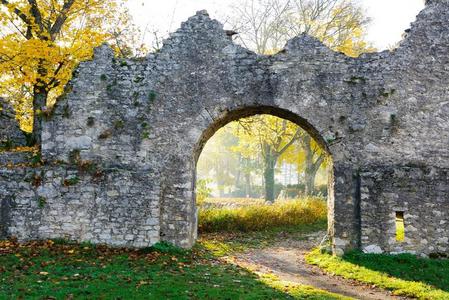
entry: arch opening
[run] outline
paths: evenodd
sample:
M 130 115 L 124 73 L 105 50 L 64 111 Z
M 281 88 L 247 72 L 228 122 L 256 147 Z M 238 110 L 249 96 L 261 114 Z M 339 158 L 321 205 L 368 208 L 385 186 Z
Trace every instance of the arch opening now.
M 334 199 L 332 155 L 327 144 L 318 131 L 306 120 L 291 111 L 267 106 L 241 108 L 223 113 L 204 131 L 195 149 L 194 160 L 193 202 L 197 207 L 195 230 L 195 238 L 199 227 L 203 233 L 215 229 L 211 228 L 204 228 L 206 221 L 209 225 L 211 220 L 201 220 L 198 224 L 198 218 L 204 216 L 200 209 L 229 208 L 239 208 L 269 204 L 274 210 L 276 205 L 303 201 L 302 206 L 306 198 L 323 199 L 325 220 L 327 215 L 328 232 L 332 232 Z M 275 149 L 276 159 L 269 169 L 267 161 L 267 153 L 263 154 L 263 145 L 267 141 L 262 141 L 264 129 L 255 132 L 246 132 L 254 130 L 254 126 L 266 126 L 265 122 L 279 126 L 282 130 L 273 134 L 284 134 L 280 139 L 279 147 Z M 215 146 L 215 160 L 221 160 L 212 167 L 210 158 L 203 160 L 203 156 L 211 156 L 208 152 Z M 311 153 L 314 171 L 313 175 L 305 173 L 312 171 L 304 160 L 311 159 L 306 155 Z M 311 148 L 307 154 L 304 149 L 307 145 Z M 262 228 L 255 225 L 253 229 L 257 230 Z M 273 132 L 273 128 L 264 128 Z M 312 177 L 312 189 L 309 187 Z M 247 145 L 254 142 L 258 145 Z M 251 228 L 240 228 L 244 231 Z M 215 141 L 217 134 L 219 142 Z M 220 228 L 225 231 L 230 228 Z M 246 151 L 257 153 L 243 153 Z M 296 220 L 299 224 L 303 220 Z M 251 165 L 254 161 L 257 166 Z M 245 226 L 241 224 L 235 227 Z M 215 178 L 206 178 L 211 176 Z
M 226 111 L 216 118 L 202 134 L 194 150 L 194 165 L 196 166 L 199 157 L 206 143 L 218 130 L 227 124 L 240 119 L 262 114 L 269 115 L 284 119 L 296 124 L 303 129 L 331 156 L 331 153 L 328 144 L 316 128 L 308 122 L 308 121 L 297 114 L 288 110 L 270 106 L 249 106 L 245 107 L 237 108 L 231 111 Z

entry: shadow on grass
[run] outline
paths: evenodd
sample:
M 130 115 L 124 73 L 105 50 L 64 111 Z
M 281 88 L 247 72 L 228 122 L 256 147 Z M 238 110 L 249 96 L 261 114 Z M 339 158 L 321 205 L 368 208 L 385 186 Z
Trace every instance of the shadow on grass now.
M 0 241 L 0 299 L 65 299 L 69 298 L 82 299 L 96 298 L 107 299 L 292 299 L 304 292 L 288 293 L 282 289 L 271 286 L 249 271 L 216 259 L 209 251 L 200 246 L 191 251 L 183 250 L 164 243 L 158 244 L 153 247 L 141 250 L 113 248 L 89 244 L 78 244 L 62 241 L 43 241 L 18 244 L 13 241 Z M 334 299 L 336 298 L 311 291 L 306 299 Z
M 394 277 L 409 281 L 416 281 L 431 285 L 445 291 L 449 292 L 449 260 L 417 258 L 416 256 L 408 254 L 393 255 L 377 254 L 366 254 L 359 252 L 352 252 L 345 255 L 343 258 L 346 261 L 375 271 L 382 272 Z

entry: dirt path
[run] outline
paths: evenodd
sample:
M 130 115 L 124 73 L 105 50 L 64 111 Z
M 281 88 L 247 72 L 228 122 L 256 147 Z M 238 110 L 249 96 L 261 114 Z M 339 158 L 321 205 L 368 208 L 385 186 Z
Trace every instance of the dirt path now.
M 387 291 L 370 286 L 363 285 L 360 283 L 342 278 L 337 276 L 331 276 L 326 274 L 317 267 L 307 264 L 304 260 L 304 255 L 319 243 L 320 238 L 324 236 L 324 232 L 307 235 L 306 239 L 300 241 L 287 239 L 272 246 L 261 249 L 252 249 L 233 258 L 234 263 L 261 273 L 271 273 L 283 280 L 309 285 L 324 290 L 346 296 L 358 299 L 380 300 L 389 299 L 405 299 L 393 296 Z

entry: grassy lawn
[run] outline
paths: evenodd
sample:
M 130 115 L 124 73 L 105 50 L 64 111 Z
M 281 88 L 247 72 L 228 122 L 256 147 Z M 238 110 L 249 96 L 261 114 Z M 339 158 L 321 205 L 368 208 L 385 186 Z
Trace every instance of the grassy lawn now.
M 365 254 L 358 252 L 347 253 L 343 258 L 336 257 L 326 254 L 322 254 L 317 250 L 315 250 L 306 257 L 307 262 L 318 266 L 330 273 L 359 281 L 387 289 L 392 290 L 395 295 L 407 296 L 422 299 L 449 299 L 449 261 L 418 258 L 415 256 L 407 254 L 396 255 L 374 254 Z
M 142 250 L 111 248 L 86 244 L 75 244 L 59 241 L 32 242 L 22 245 L 3 240 L 0 244 L 0 299 L 172 299 L 344 299 L 338 296 L 306 286 L 281 281 L 274 277 L 259 276 L 247 270 L 225 262 L 212 255 L 205 247 L 199 245 L 191 251 L 185 251 L 161 243 L 154 247 Z

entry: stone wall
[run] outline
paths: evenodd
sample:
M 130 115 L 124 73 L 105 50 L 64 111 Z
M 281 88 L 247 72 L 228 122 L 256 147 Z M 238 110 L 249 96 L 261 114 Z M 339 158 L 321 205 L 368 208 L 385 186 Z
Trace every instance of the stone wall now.
M 106 46 L 96 49 L 93 60 L 81 63 L 70 84 L 72 91 L 59 101 L 52 115 L 44 124 L 42 136 L 43 180 L 39 187 L 16 183 L 16 174 L 4 169 L 1 176 L 2 202 L 7 209 L 2 215 L 4 236 L 14 235 L 22 239 L 65 236 L 73 239 L 133 246 L 150 245 L 159 240 L 169 241 L 183 247 L 191 247 L 196 237 L 196 211 L 194 198 L 196 161 L 204 145 L 217 129 L 231 121 L 247 116 L 264 113 L 285 118 L 298 124 L 310 133 L 333 158 L 333 172 L 329 186 L 329 229 L 335 251 L 374 245 L 386 251 L 399 251 L 384 236 L 391 231 L 391 215 L 398 206 L 411 211 L 408 220 L 417 215 L 410 208 L 418 202 L 417 196 L 405 204 L 411 191 L 400 185 L 405 180 L 417 188 L 424 206 L 445 205 L 441 200 L 449 198 L 444 173 L 449 164 L 449 2 L 432 0 L 420 14 L 398 49 L 351 58 L 331 50 L 315 39 L 305 35 L 290 40 L 281 52 L 272 56 L 260 56 L 233 43 L 223 30 L 222 25 L 202 11 L 193 16 L 165 41 L 160 51 L 140 60 L 122 60 L 114 58 L 112 50 Z M 403 249 L 423 253 L 432 253 L 430 244 L 438 241 L 442 234 L 449 235 L 448 228 L 432 229 L 409 224 Z M 83 164 L 92 165 L 104 172 L 99 181 L 92 181 L 91 174 L 78 174 L 79 181 L 69 187 L 62 184 L 72 168 L 83 169 Z M 416 170 L 440 170 L 434 181 L 427 180 L 427 175 L 410 176 L 407 165 L 421 166 Z M 36 200 L 42 195 L 47 199 L 43 209 L 36 208 Z M 426 193 L 434 186 L 444 186 L 439 192 Z M 427 247 L 417 240 L 427 234 Z M 399 195 L 393 204 L 387 193 Z M 448 216 L 441 213 L 437 222 L 446 221 Z M 395 170 L 394 181 L 388 177 L 390 169 Z M 431 208 L 421 212 L 435 216 Z
M 373 249 L 377 246 L 384 251 L 397 253 L 404 252 L 418 253 L 428 255 L 435 255 L 447 256 L 449 252 L 449 169 L 427 166 L 410 165 L 406 166 L 372 166 L 361 173 L 361 202 L 362 248 L 367 249 Z M 405 240 L 401 241 L 396 241 L 396 212 L 403 213 L 405 229 Z
M 102 169 L 81 169 L 76 166 L 62 164 L 51 168 L 46 167 L 4 169 L 0 171 L 0 181 L 4 184 L 0 185 L 1 220 L 3 236 L 14 236 L 24 240 L 40 238 L 62 238 L 81 241 L 90 241 L 94 243 L 105 243 L 116 246 L 123 246 L 144 247 L 159 241 L 159 207 L 158 202 L 153 200 L 159 195 L 145 189 L 152 181 L 148 174 L 138 173 L 131 170 L 115 169 L 106 170 Z
M 18 122 L 16 121 L 15 114 L 14 110 L 9 103 L 7 103 L 4 99 L 0 97 L 0 152 L 2 148 L 11 148 L 17 146 L 22 146 L 26 144 L 25 134 L 20 130 Z

